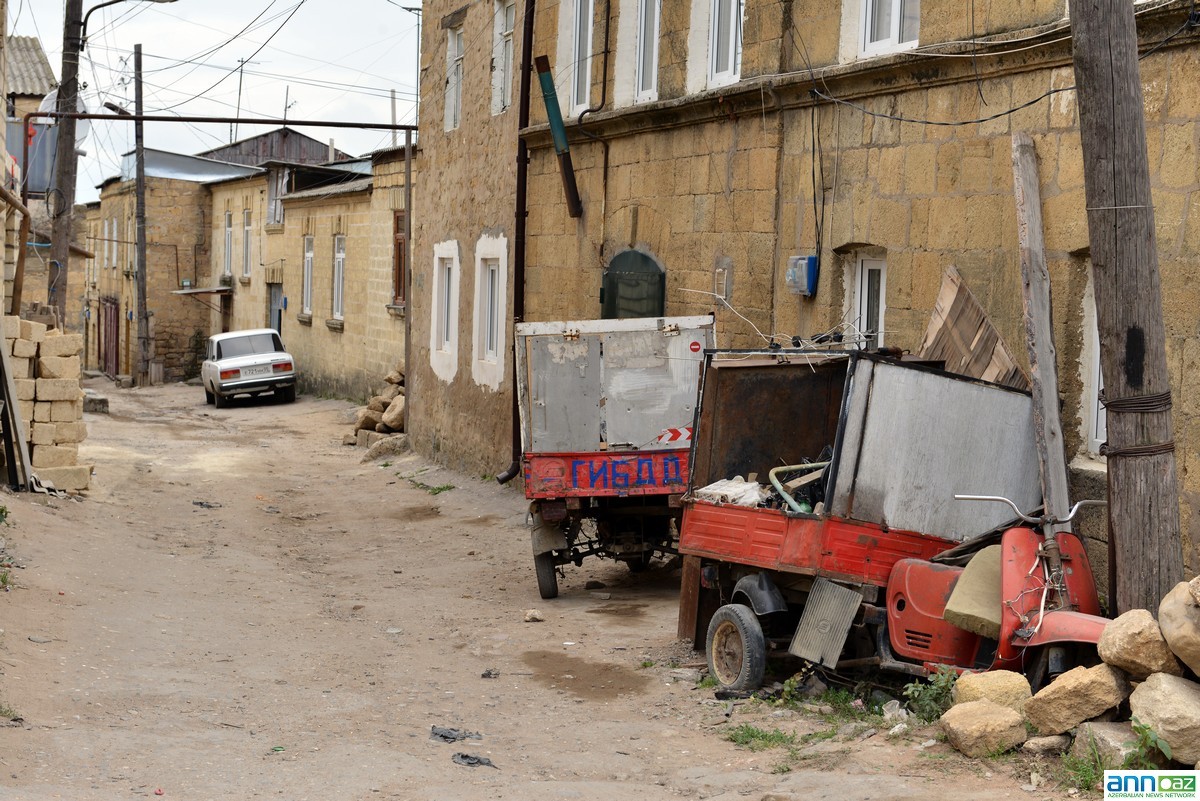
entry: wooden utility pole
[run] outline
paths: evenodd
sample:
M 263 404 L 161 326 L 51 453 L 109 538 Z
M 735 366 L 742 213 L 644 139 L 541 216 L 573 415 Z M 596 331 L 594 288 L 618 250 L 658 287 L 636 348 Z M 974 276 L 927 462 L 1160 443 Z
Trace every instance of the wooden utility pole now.
M 1156 610 L 1163 595 L 1184 578 L 1169 377 L 1165 353 L 1165 340 L 1134 12 L 1129 0 L 1069 0 L 1085 184 L 1090 247 L 1107 412 L 1110 537 L 1114 546 L 1116 593 L 1114 613 L 1139 608 Z
M 52 217 L 51 265 L 48 271 L 48 299 L 57 309 L 60 328 L 65 324 L 67 282 L 77 169 L 76 138 L 76 119 L 69 117 L 59 117 L 57 121 L 56 170 L 54 189 L 47 198 Z M 58 89 L 56 110 L 64 114 L 78 112 L 78 72 L 79 56 L 82 45 L 82 0 L 65 0 L 61 79 Z M 19 314 L 19 309 L 13 309 L 12 314 Z
M 135 133 L 136 271 L 138 357 L 136 379 L 136 386 L 147 386 L 150 382 L 149 368 L 150 358 L 149 316 L 147 310 L 147 266 L 146 209 L 145 155 L 144 143 L 142 61 L 141 44 L 136 44 L 134 51 L 135 95 Z

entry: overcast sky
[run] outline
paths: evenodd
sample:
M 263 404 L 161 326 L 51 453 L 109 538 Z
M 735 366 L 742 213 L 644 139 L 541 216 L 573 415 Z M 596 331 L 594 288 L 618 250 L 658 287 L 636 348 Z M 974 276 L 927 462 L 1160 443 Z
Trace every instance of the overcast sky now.
M 142 44 L 145 113 L 169 113 L 202 116 L 235 116 L 239 100 L 239 59 L 245 60 L 241 82 L 241 116 L 282 118 L 286 99 L 289 119 L 391 123 L 390 89 L 396 91 L 398 123 L 414 123 L 419 18 L 402 7 L 419 7 L 421 0 L 178 0 L 169 4 L 130 0 L 95 11 L 88 20 L 87 45 L 79 71 L 89 111 L 101 111 L 102 102 L 114 102 L 133 111 L 133 47 Z M 79 164 L 78 202 L 97 198 L 96 185 L 119 171 L 120 154 L 133 149 L 133 124 L 94 123 Z M 39 37 L 57 77 L 61 73 L 63 0 L 8 0 L 8 34 Z M 229 124 L 147 123 L 146 147 L 195 154 L 231 141 Z M 334 137 L 338 148 L 357 156 L 391 143 L 389 131 L 303 128 L 304 132 L 324 142 Z M 235 138 L 244 139 L 271 127 L 240 125 Z M 100 4 L 101 0 L 84 0 L 84 10 Z

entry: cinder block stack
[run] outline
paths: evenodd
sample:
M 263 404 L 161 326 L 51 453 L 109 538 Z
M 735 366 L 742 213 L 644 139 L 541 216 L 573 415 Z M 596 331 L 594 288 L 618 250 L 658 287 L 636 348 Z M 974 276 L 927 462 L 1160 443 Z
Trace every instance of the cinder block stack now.
M 79 444 L 86 438 L 87 429 L 83 419 L 83 392 L 80 385 L 82 338 L 80 334 L 64 334 L 58 329 L 48 329 L 45 324 L 7 315 L 3 319 L 4 342 L 10 354 L 10 362 L 21 417 L 28 435 L 33 470 L 39 478 L 61 490 L 74 491 L 88 489 L 92 466 L 78 464 Z

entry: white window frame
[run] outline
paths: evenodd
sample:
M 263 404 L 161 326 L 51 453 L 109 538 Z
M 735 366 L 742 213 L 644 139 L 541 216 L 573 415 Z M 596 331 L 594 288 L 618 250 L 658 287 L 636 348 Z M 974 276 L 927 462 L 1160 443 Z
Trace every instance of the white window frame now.
M 458 369 L 458 349 L 460 265 L 459 246 L 455 239 L 434 244 L 433 253 L 433 279 L 430 327 L 430 363 L 434 373 L 444 382 L 452 381 Z
M 460 127 L 462 110 L 464 40 L 463 28 L 461 25 L 447 30 L 447 59 L 445 97 L 445 117 L 444 130 L 451 131 Z
M 661 21 L 661 0 L 637 0 L 636 57 L 634 75 L 634 103 L 651 102 L 658 99 L 657 86 L 659 59 L 659 36 Z M 649 55 L 649 64 L 645 63 Z
M 474 314 L 472 329 L 473 344 L 472 377 L 477 384 L 497 391 L 505 377 L 505 355 L 509 324 L 507 279 L 508 269 L 508 242 L 506 236 L 481 236 L 476 246 L 475 259 L 476 266 Z
M 334 236 L 333 247 L 333 267 L 331 301 L 331 314 L 334 320 L 344 320 L 344 288 L 346 239 L 345 235 L 339 234 Z
M 496 0 L 494 15 L 495 38 L 493 51 L 492 74 L 493 78 L 492 115 L 503 113 L 512 105 L 512 89 L 513 83 L 515 10 L 516 6 L 515 0 Z
M 313 302 L 313 273 L 314 237 L 306 234 L 303 238 L 302 298 L 301 304 L 302 313 L 311 315 Z
M 243 245 L 242 249 L 243 265 L 243 277 L 249 278 L 252 273 L 252 246 L 253 242 L 252 233 L 252 217 L 250 209 L 243 209 Z
M 886 261 L 880 258 L 860 257 L 857 261 L 857 274 L 855 284 L 855 324 L 857 329 L 865 334 L 869 330 L 870 324 L 868 317 L 871 295 L 869 285 L 870 273 L 877 270 L 879 274 L 879 283 L 877 296 L 878 312 L 877 329 L 872 340 L 864 339 L 860 346 L 865 349 L 869 347 L 878 348 L 884 344 L 886 331 Z
M 729 85 L 740 81 L 744 0 L 711 0 L 710 11 L 708 70 L 709 86 Z M 721 69 L 718 64 L 719 49 L 722 20 L 725 24 L 725 32 L 728 37 L 729 62 L 725 69 Z M 721 3 L 728 3 L 727 16 L 721 20 Z
M 914 49 L 919 45 L 919 0 L 861 0 L 859 7 L 860 16 L 859 33 L 859 56 L 871 56 Z M 891 16 L 888 37 L 870 41 L 872 12 L 881 5 L 889 6 Z M 918 28 L 917 35 L 908 41 L 901 41 L 904 6 L 913 3 L 917 4 Z
M 1080 416 L 1084 447 L 1089 454 L 1098 457 L 1100 446 L 1107 441 L 1107 417 L 1106 410 L 1099 400 L 1103 391 L 1103 377 L 1100 364 L 1100 345 L 1091 271 L 1089 270 L 1083 301 L 1083 350 L 1080 361 L 1080 367 L 1082 391 Z
M 223 276 L 228 277 L 232 275 L 232 259 L 233 233 L 232 212 L 228 210 L 224 214 L 224 245 L 223 268 Z
M 592 48 L 594 36 L 594 0 L 573 0 L 574 16 L 571 34 L 572 50 L 571 62 L 573 66 L 569 95 L 571 114 L 580 113 L 590 106 L 592 62 Z

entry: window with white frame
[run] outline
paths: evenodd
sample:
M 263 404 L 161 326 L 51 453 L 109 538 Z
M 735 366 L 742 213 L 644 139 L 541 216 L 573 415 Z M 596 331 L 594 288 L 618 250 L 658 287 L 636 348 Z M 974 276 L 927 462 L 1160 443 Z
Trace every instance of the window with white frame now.
M 513 66 L 513 34 L 515 22 L 515 0 L 495 0 L 495 38 L 492 67 L 493 85 L 492 114 L 502 113 L 512 105 Z
M 233 227 L 231 211 L 226 211 L 224 217 L 224 239 L 223 276 L 231 276 L 232 272 Z
M 635 102 L 650 102 L 657 99 L 658 46 L 659 40 L 659 26 L 661 11 L 661 0 L 638 0 L 638 17 L 635 85 Z
M 282 224 L 284 220 L 284 211 L 282 198 L 287 192 L 288 172 L 287 168 L 277 168 L 271 171 L 268 181 L 268 191 L 267 224 L 272 225 Z
M 252 269 L 252 242 L 253 242 L 251 225 L 252 219 L 251 211 L 248 209 L 243 210 L 243 251 L 242 255 L 243 265 L 243 277 L 250 277 Z
M 571 89 L 571 107 L 573 111 L 585 109 L 590 105 L 592 55 L 591 57 L 594 11 L 593 0 L 574 0 L 575 15 L 574 22 L 572 63 L 574 67 Z
M 1101 446 L 1107 441 L 1107 413 L 1101 401 L 1104 385 L 1100 362 L 1100 345 L 1093 287 L 1090 275 L 1083 298 L 1083 350 L 1080 366 L 1083 390 L 1081 405 L 1084 449 L 1091 454 L 1098 454 Z
M 346 239 L 345 235 L 335 235 L 334 240 L 333 271 L 332 280 L 332 318 L 339 320 L 343 319 L 344 305 L 344 276 Z
M 476 348 L 477 358 L 487 361 L 496 361 L 499 347 L 499 329 L 503 302 L 499 296 L 500 284 L 500 264 L 498 259 L 488 258 L 479 261 L 479 283 L 477 288 L 479 299 L 479 327 Z
M 448 30 L 445 102 L 445 120 L 444 129 L 448 131 L 457 129 L 461 123 L 462 103 L 463 63 L 464 49 L 463 28 L 459 26 Z
M 712 0 L 712 13 L 710 29 L 710 48 L 709 79 L 710 85 L 724 85 L 738 82 L 740 76 L 743 0 Z
M 314 236 L 304 236 L 303 241 L 303 264 L 302 287 L 302 314 L 312 314 L 313 280 L 313 270 Z
M 429 351 L 431 368 L 441 381 L 449 382 L 455 377 L 458 367 L 458 317 L 460 274 L 460 259 L 458 242 L 453 239 L 433 244 L 433 284 L 430 296 L 431 303 Z
M 858 262 L 858 274 L 856 284 L 856 326 L 862 337 L 860 344 L 863 349 L 874 349 L 883 345 L 885 332 L 886 290 L 886 265 L 883 259 L 869 258 L 861 258 Z
M 873 55 L 917 47 L 918 42 L 920 9 L 920 0 L 862 0 L 860 51 L 861 55 Z
M 474 315 L 472 326 L 473 341 L 472 378 L 479 385 L 498 391 L 505 377 L 504 364 L 508 326 L 507 301 L 508 241 L 506 237 L 485 234 L 476 242 L 475 257 L 476 262 Z

